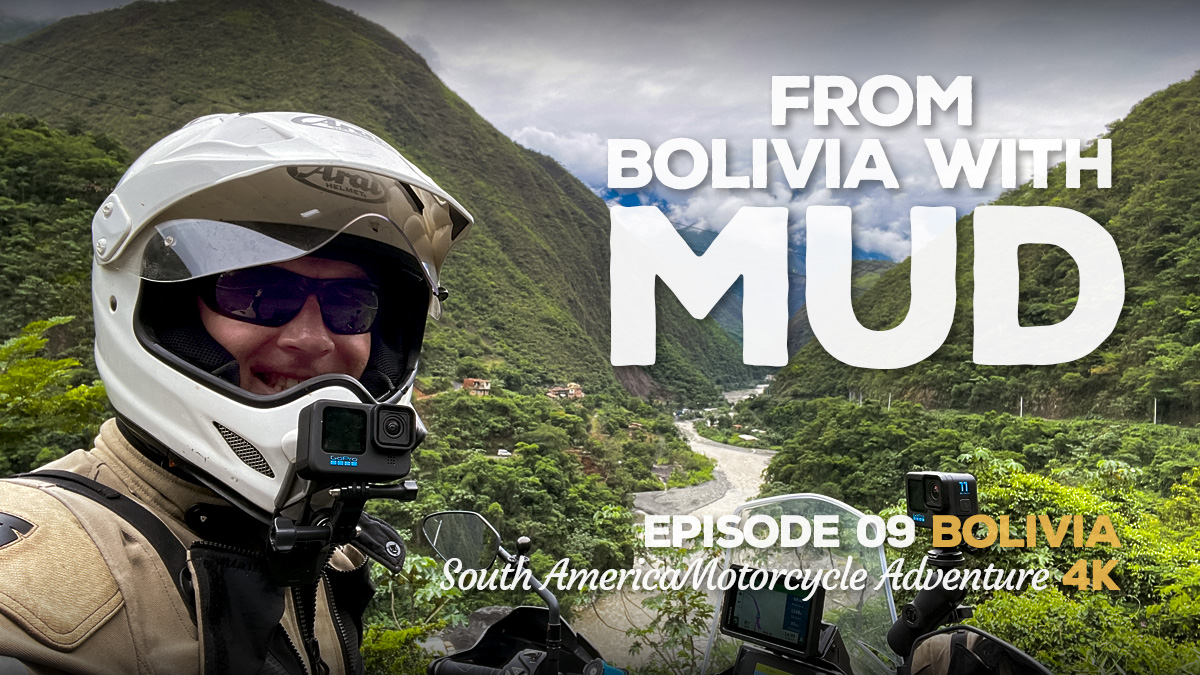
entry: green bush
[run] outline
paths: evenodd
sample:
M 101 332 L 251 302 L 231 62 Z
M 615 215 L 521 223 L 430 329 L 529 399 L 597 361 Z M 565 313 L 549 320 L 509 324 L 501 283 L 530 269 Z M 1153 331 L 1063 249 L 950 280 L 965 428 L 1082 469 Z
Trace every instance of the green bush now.
M 362 647 L 363 661 L 367 675 L 425 675 L 428 664 L 437 656 L 424 648 L 421 643 L 440 628 L 437 623 L 420 626 L 412 626 L 399 629 L 389 629 L 378 625 L 370 626 L 364 633 Z

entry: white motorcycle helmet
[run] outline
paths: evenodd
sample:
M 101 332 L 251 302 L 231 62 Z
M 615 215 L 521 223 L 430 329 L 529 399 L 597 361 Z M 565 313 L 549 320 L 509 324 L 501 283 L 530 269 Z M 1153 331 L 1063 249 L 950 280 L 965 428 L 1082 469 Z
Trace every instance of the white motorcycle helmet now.
M 473 219 L 465 209 L 382 139 L 352 124 L 320 115 L 275 112 L 205 116 L 160 141 L 135 161 L 93 218 L 93 298 L 97 367 L 121 422 L 138 440 L 164 452 L 223 497 L 263 520 L 304 499 L 312 489 L 295 471 L 299 411 L 320 400 L 368 404 L 408 402 L 427 315 L 440 316 L 440 269 L 451 247 L 466 235 Z M 322 374 L 266 396 L 239 387 L 237 362 L 199 323 L 197 297 L 222 273 L 297 259 L 316 251 L 318 257 L 352 261 L 367 271 L 378 290 L 377 317 L 371 327 L 371 356 L 362 377 Z

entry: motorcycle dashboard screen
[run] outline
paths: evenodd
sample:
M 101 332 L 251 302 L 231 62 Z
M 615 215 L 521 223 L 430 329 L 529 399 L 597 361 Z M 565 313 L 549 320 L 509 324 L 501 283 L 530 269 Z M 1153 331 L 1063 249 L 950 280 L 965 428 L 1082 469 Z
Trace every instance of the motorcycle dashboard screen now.
M 770 650 L 783 652 L 794 656 L 809 657 L 815 653 L 820 630 L 824 596 L 824 589 L 819 585 L 811 598 L 806 599 L 811 589 L 787 590 L 782 577 L 773 585 L 754 583 L 764 575 L 755 576 L 753 569 L 734 564 L 729 567 L 748 583 L 735 583 L 724 594 L 720 629 L 723 633 L 765 647 Z

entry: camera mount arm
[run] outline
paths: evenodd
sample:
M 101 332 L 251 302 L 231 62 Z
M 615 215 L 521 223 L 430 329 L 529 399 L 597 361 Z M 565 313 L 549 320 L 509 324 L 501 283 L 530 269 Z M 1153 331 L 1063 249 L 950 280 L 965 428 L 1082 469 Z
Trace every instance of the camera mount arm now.
M 887 637 L 888 643 L 895 653 L 903 657 L 906 663 L 910 660 L 912 648 L 917 639 L 945 624 L 956 622 L 973 616 L 973 608 L 960 605 L 967 593 L 966 588 L 948 589 L 941 584 L 931 589 L 922 589 L 913 600 L 902 608 L 900 616 L 889 630 Z M 926 559 L 928 566 L 945 572 L 965 565 L 964 553 L 957 549 L 934 548 L 928 551 Z
M 282 516 L 276 517 L 270 526 L 269 540 L 273 550 L 279 553 L 288 553 L 299 543 L 344 544 L 352 540 L 357 533 L 356 529 L 367 499 L 392 499 L 400 501 L 415 501 L 418 491 L 416 480 L 406 480 L 400 483 L 384 485 L 356 482 L 346 486 L 330 488 L 329 493 L 335 500 L 330 515 L 311 525 L 298 525 L 292 519 Z

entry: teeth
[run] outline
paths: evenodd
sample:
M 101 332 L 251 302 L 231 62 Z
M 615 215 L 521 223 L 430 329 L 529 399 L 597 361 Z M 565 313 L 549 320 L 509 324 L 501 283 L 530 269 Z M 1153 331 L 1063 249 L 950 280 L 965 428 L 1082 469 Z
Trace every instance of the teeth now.
M 271 393 L 278 393 L 291 388 L 299 384 L 301 380 L 293 377 L 283 376 L 273 373 L 264 373 L 259 375 L 260 379 L 271 389 Z

